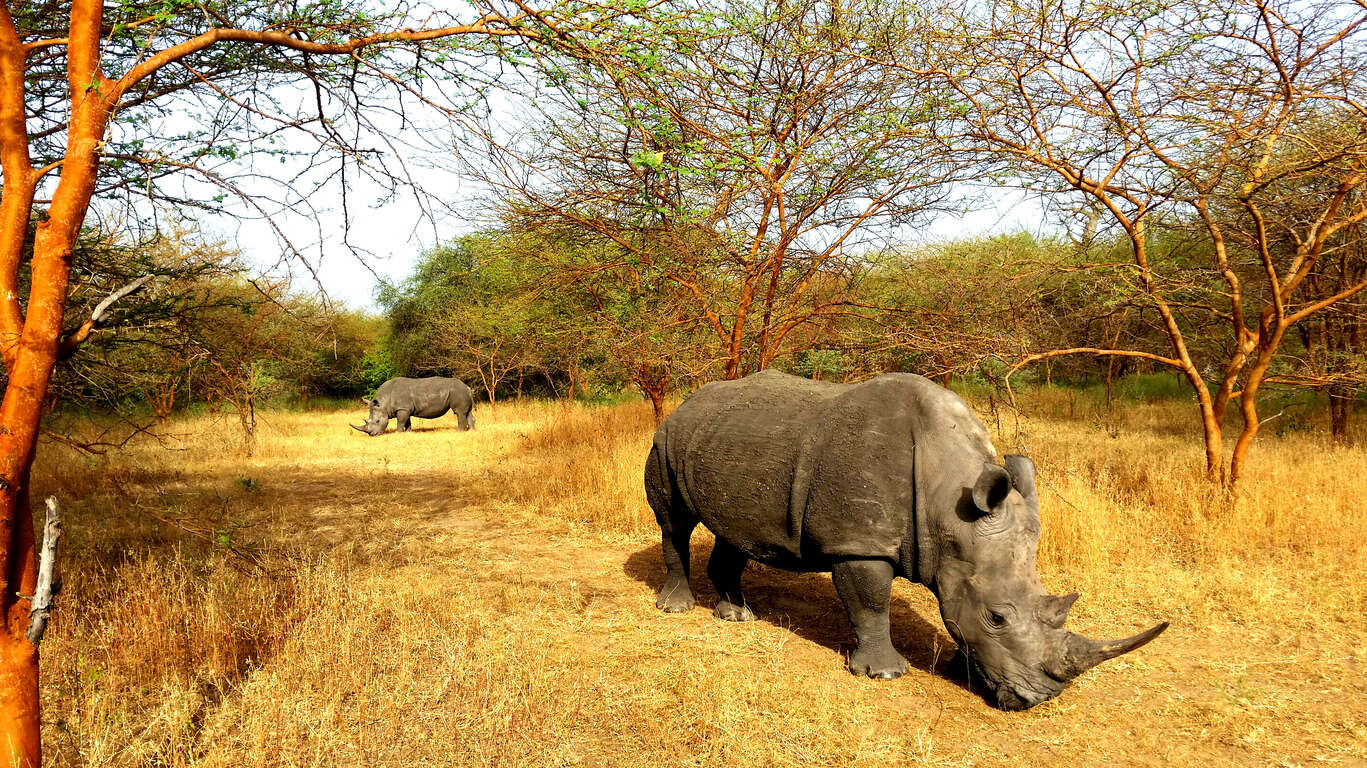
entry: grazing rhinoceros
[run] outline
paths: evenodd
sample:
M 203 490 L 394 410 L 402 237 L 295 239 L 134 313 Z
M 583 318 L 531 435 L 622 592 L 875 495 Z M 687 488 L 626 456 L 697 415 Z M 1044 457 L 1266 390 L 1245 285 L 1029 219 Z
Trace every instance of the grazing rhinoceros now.
M 695 603 L 689 587 L 689 540 L 700 520 L 717 538 L 706 570 L 720 597 L 714 615 L 734 622 L 754 619 L 741 591 L 741 574 L 749 559 L 794 571 L 829 571 L 854 628 L 857 644 L 847 659 L 850 671 L 872 677 L 895 678 L 908 671 L 907 662 L 891 643 L 889 628 L 890 587 L 896 575 L 924 584 L 938 597 L 944 624 L 1003 709 L 1024 709 L 1056 696 L 1069 680 L 1096 664 L 1145 644 L 1167 628 L 1166 622 L 1125 640 L 1099 643 L 1063 629 L 1066 616 L 1077 595 L 1052 596 L 1042 588 L 1034 563 L 1040 528 L 1034 464 L 1025 456 L 1009 455 L 1001 467 L 985 428 L 958 396 L 918 375 L 888 374 L 854 385 L 815 382 L 769 370 L 738 380 L 704 385 L 659 426 L 645 470 L 646 495 L 661 527 L 666 577 L 656 605 L 668 612 L 686 611 Z
M 384 382 L 377 390 L 373 399 L 362 398 L 362 402 L 369 407 L 369 414 L 364 426 L 351 426 L 374 437 L 384 433 L 391 418 L 397 419 L 397 432 L 409 431 L 411 417 L 435 419 L 450 411 L 456 414 L 461 431 L 474 429 L 472 392 L 460 379 L 441 377 L 415 378 L 397 377 Z

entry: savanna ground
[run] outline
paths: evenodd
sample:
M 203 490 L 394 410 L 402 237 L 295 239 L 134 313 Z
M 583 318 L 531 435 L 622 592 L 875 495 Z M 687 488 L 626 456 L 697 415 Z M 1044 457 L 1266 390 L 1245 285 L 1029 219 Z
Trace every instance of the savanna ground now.
M 913 665 L 909 675 L 891 682 L 853 678 L 843 667 L 853 637 L 827 576 L 748 570 L 748 598 L 761 620 L 743 626 L 714 620 L 703 566 L 710 547 L 701 528 L 694 538 L 696 610 L 668 616 L 653 608 L 661 573 L 658 533 L 641 491 L 641 467 L 653 427 L 647 405 L 590 408 L 528 401 L 478 410 L 478 431 L 461 434 L 450 417 L 373 440 L 345 427 L 356 412 L 267 413 L 250 458 L 231 419 L 188 417 L 170 424 L 167 446 L 149 440 L 98 460 L 46 443 L 34 476 L 39 494 L 56 493 L 68 509 L 60 605 L 43 646 L 44 737 L 50 764 L 206 766 L 1063 765 L 1360 765 L 1367 761 L 1366 448 L 1337 448 L 1312 431 L 1260 437 L 1255 470 L 1232 511 L 1211 500 L 1201 479 L 1190 408 L 1176 402 L 1134 406 L 1103 422 L 1094 402 L 1042 391 L 1023 403 L 1028 415 L 994 418 L 977 402 L 1002 451 L 1030 450 L 1042 472 L 1040 572 L 1052 592 L 1082 591 L 1069 626 L 1096 637 L 1124 636 L 1166 618 L 1173 626 L 1153 644 L 1084 674 L 1058 699 L 1021 714 L 995 711 L 947 669 L 953 647 L 927 590 L 901 581 L 894 590 L 894 640 Z

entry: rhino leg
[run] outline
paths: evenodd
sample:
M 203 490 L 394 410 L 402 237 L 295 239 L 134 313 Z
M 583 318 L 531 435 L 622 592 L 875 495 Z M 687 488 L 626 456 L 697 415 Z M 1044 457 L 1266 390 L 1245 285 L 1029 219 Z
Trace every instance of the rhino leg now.
M 722 539 L 718 538 L 708 562 L 707 572 L 719 595 L 719 601 L 713 613 L 717 618 L 729 621 L 751 621 L 755 619 L 753 612 L 746 605 L 741 589 L 741 577 L 749 558 L 744 552 Z
M 693 529 L 696 525 L 696 518 L 689 520 L 686 515 L 669 514 L 669 525 L 662 525 L 662 548 L 666 574 L 665 581 L 657 597 L 657 607 L 669 613 L 690 611 L 694 606 L 695 602 L 689 583 L 690 540 Z
M 474 429 L 474 420 L 470 411 L 466 411 L 462 413 L 460 412 L 457 413 L 459 428 L 463 431 L 468 431 Z
M 396 415 L 397 423 L 396 431 L 403 432 L 407 432 L 410 428 L 410 421 L 411 413 L 408 411 L 398 411 Z
M 686 506 L 672 479 L 658 448 L 653 447 L 647 461 L 645 487 L 648 502 L 654 512 L 661 531 L 663 560 L 666 571 L 665 581 L 657 597 L 657 607 L 671 613 L 691 610 L 695 603 L 689 584 L 690 554 L 691 535 L 699 520 Z
M 853 674 L 886 679 L 896 678 L 906 673 L 908 666 L 906 659 L 894 648 L 891 641 L 889 609 L 891 585 L 894 575 L 893 565 L 889 561 L 852 559 L 837 562 L 832 569 L 833 582 L 853 625 L 857 640 L 857 647 L 849 654 L 848 667 Z

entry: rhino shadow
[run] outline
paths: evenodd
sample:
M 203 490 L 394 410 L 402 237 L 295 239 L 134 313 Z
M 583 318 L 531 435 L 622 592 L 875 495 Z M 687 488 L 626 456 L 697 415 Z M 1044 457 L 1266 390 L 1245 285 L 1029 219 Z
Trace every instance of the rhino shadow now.
M 854 632 L 828 573 L 806 573 L 786 571 L 751 562 L 746 568 L 743 579 L 746 604 L 755 612 L 756 620 L 786 629 L 803 638 L 845 657 L 855 646 Z M 895 587 L 890 606 L 893 642 L 914 670 L 933 673 L 985 698 L 988 692 L 968 679 L 967 666 L 952 639 L 936 622 L 931 624 Z M 624 573 L 650 587 L 650 602 L 664 583 L 665 569 L 660 545 L 652 545 L 632 553 L 623 564 Z M 690 584 L 697 602 L 696 610 L 713 610 L 719 598 L 706 574 L 706 565 L 712 549 L 712 539 L 694 540 L 691 550 Z

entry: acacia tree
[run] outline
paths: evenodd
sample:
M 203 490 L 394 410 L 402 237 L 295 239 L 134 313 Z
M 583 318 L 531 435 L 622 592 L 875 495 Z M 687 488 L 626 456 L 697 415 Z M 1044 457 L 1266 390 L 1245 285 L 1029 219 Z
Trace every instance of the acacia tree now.
M 549 300 L 562 309 L 555 317 L 570 336 L 590 341 L 606 372 L 618 380 L 632 383 L 651 404 L 657 424 L 664 417 L 664 402 L 671 389 L 697 379 L 710 370 L 715 371 L 717 361 L 706 356 L 708 330 L 693 309 L 692 303 L 675 291 L 663 290 L 665 282 L 647 265 L 635 264 L 612 270 L 602 270 L 603 263 L 614 260 L 601 253 L 605 247 L 619 258 L 625 255 L 614 242 L 604 243 L 574 227 L 561 226 L 548 228 L 540 227 L 517 238 L 520 248 L 533 252 L 551 279 L 546 288 Z
M 1288 351 L 1271 371 L 1268 380 L 1323 391 L 1328 399 L 1331 435 L 1335 441 L 1347 441 L 1350 404 L 1367 384 L 1367 291 L 1340 298 L 1296 326 L 1297 333 L 1287 340 Z M 1319 258 L 1304 280 L 1306 300 L 1320 301 L 1337 297 L 1355 286 L 1367 283 L 1367 245 L 1363 240 L 1367 227 L 1359 220 L 1328 237 Z M 1282 254 L 1293 253 L 1297 247 L 1295 233 L 1319 213 L 1317 204 L 1325 179 L 1312 175 L 1296 175 L 1270 183 L 1277 195 L 1264 206 L 1264 218 L 1268 223 L 1270 246 Z M 1321 131 L 1363 131 L 1362 121 L 1356 118 L 1348 123 L 1336 122 L 1321 126 Z M 1351 209 L 1362 206 L 1359 200 L 1349 200 L 1344 206 Z M 1367 191 L 1359 188 L 1350 195 L 1360 199 Z M 1300 152 L 1299 146 L 1288 151 Z
M 665 417 L 665 400 L 670 391 L 699 379 L 715 362 L 704 355 L 707 330 L 686 304 L 679 301 L 677 297 L 652 291 L 631 290 L 632 282 L 624 286 L 613 281 L 597 281 L 577 284 L 585 292 L 593 309 L 591 321 L 600 331 L 606 341 L 606 356 L 651 404 L 656 424 Z
M 563 226 L 557 230 L 497 229 L 466 236 L 425 253 L 411 278 L 381 293 L 394 333 L 394 356 L 401 371 L 453 373 L 482 388 L 493 404 L 498 390 L 516 376 L 520 393 L 524 379 L 543 380 L 552 393 L 570 400 L 591 381 L 635 384 L 661 417 L 668 389 L 715 365 L 698 358 L 698 321 L 641 269 L 633 275 L 601 270 L 603 245 Z
M 0 413 L 0 573 L 4 574 L 0 636 L 0 765 L 37 766 L 40 760 L 36 646 L 25 637 L 36 570 L 28 482 L 43 403 L 59 352 L 73 247 L 91 209 L 148 215 L 148 201 L 215 209 L 219 204 L 199 186 L 175 186 L 177 174 L 189 173 L 262 216 L 286 209 L 307 214 L 313 193 L 327 184 L 345 189 L 360 174 L 394 184 L 405 181 L 402 164 L 387 166 L 381 159 L 396 131 L 407 125 L 404 98 L 456 112 L 468 106 L 467 84 L 481 72 L 469 62 L 504 54 L 520 41 L 574 47 L 573 39 L 620 15 L 613 6 L 569 4 L 538 11 L 514 0 L 505 7 L 478 0 L 475 18 L 463 20 L 417 4 L 371 6 L 361 0 L 290 3 L 256 0 L 130 2 L 110 5 L 92 0 L 0 4 L 0 166 L 5 184 L 0 199 L 0 352 L 8 377 Z M 251 163 L 268 154 L 285 158 L 285 176 L 307 187 L 281 198 L 255 193 L 248 182 L 269 180 L 272 174 Z M 268 143 L 290 131 L 312 140 L 317 151 L 296 156 Z M 27 294 L 21 288 L 25 233 L 36 225 Z
M 1081 304 L 1091 309 L 1104 301 L 1105 293 L 1081 296 L 1071 272 L 1078 259 L 1056 241 L 1021 234 L 947 241 L 923 246 L 904 246 L 880 255 L 862 281 L 861 292 L 870 305 L 878 308 L 868 318 L 844 327 L 845 350 L 858 350 L 879 369 L 897 368 L 947 380 L 948 376 L 978 370 L 985 361 L 1010 359 L 1030 349 L 1073 333 Z
M 1100 0 L 1060 4 L 1051 0 L 1012 0 L 1006 3 L 941 9 L 944 30 L 934 33 L 937 66 L 918 70 L 954 91 L 940 106 L 962 119 L 939 125 L 942 149 L 971 157 L 1045 196 L 1085 196 L 1105 210 L 1127 242 L 1128 262 L 1096 265 L 1160 321 L 1168 349 L 1085 346 L 1048 350 L 1022 356 L 1021 365 L 1062 355 L 1089 354 L 1143 359 L 1179 370 L 1194 390 L 1204 435 L 1206 471 L 1211 481 L 1235 487 L 1260 424 L 1257 399 L 1291 329 L 1367 288 L 1365 280 L 1349 281 L 1327 296 L 1308 290 L 1329 243 L 1367 217 L 1367 197 L 1356 193 L 1367 179 L 1367 12 L 1355 2 L 1299 3 L 1281 0 L 1185 0 L 1136 6 Z M 1200 248 L 1166 249 L 1154 231 L 1183 223 Z M 1225 414 L 1236 404 L 1243 421 L 1227 460 L 1224 442 Z M 1299 217 L 1275 218 L 1291 188 L 1302 196 Z M 1323 131 L 1326 122 L 1347 126 L 1345 130 Z
M 321 326 L 317 318 L 303 316 L 309 307 L 288 295 L 288 283 L 282 280 L 248 279 L 238 275 L 231 279 L 201 281 L 194 294 L 187 296 L 173 330 L 185 344 L 187 372 L 194 372 L 197 393 L 214 403 L 225 404 L 235 412 L 242 430 L 246 455 L 250 457 L 254 451 L 258 408 L 264 399 L 281 391 L 292 377 L 297 385 L 307 375 L 318 345 L 310 343 Z
M 933 85 L 876 61 L 883 54 L 922 56 L 896 23 L 880 23 L 868 6 L 892 7 L 877 0 L 845 4 L 805 0 L 795 2 L 696 4 L 698 23 L 655 26 L 607 67 L 596 61 L 558 63 L 546 87 L 527 95 L 547 117 L 526 138 L 489 126 L 485 132 L 493 157 L 474 170 L 503 192 L 507 217 L 517 225 L 569 228 L 598 243 L 596 271 L 630 281 L 641 275 L 691 306 L 691 314 L 712 332 L 714 356 L 728 379 L 770 366 L 795 330 L 849 310 L 852 296 L 831 287 L 895 232 L 941 205 L 954 170 L 929 151 L 927 124 L 935 120 Z

